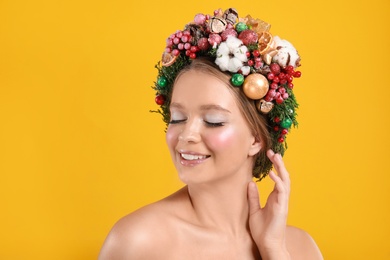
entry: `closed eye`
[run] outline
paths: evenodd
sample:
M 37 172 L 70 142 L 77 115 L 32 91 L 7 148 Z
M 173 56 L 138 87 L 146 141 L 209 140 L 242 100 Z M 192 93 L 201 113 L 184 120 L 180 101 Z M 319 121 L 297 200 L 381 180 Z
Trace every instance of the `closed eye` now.
M 171 124 L 176 124 L 186 121 L 186 119 L 181 119 L 183 120 L 172 120 L 168 123 Z
M 215 122 L 217 123 L 213 122 L 203 121 L 205 122 L 207 126 L 212 127 L 217 127 L 224 126 L 224 123 L 222 122 Z

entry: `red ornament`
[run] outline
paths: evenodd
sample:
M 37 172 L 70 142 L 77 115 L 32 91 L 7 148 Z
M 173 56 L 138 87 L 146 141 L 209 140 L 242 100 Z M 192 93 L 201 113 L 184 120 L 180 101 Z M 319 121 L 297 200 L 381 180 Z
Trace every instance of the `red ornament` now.
M 279 117 L 275 117 L 274 120 L 275 123 L 279 123 L 281 121 Z
M 284 139 L 285 138 L 282 137 L 278 138 L 278 142 L 281 143 L 285 142 L 284 141 Z
M 202 50 L 207 50 L 210 46 L 210 45 L 207 38 L 204 37 L 199 39 L 197 44 L 199 49 Z
M 270 68 L 271 72 L 275 74 L 275 75 L 279 75 L 280 71 L 281 68 L 280 68 L 279 64 L 275 63 L 272 63 L 270 66 Z
M 248 46 L 248 45 L 256 43 L 258 40 L 258 34 L 253 31 L 248 29 L 241 32 L 238 37 L 243 43 L 243 44 Z
M 286 135 L 288 133 L 288 129 L 283 129 L 282 132 L 283 135 Z
M 155 99 L 156 104 L 160 105 L 160 106 L 164 104 L 165 102 L 165 97 L 161 94 L 160 94 L 156 96 Z
M 279 126 L 274 126 L 274 128 L 273 128 L 275 132 L 279 131 Z
M 229 28 L 225 30 L 224 30 L 221 35 L 222 40 L 225 41 L 226 41 L 226 39 L 230 36 L 232 36 L 237 37 L 237 33 L 235 29 L 233 28 Z

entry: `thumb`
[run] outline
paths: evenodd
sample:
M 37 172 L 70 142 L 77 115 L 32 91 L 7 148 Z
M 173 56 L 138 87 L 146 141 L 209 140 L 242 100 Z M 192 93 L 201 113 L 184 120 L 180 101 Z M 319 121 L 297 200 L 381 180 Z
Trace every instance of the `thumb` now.
M 249 215 L 251 215 L 255 213 L 260 210 L 260 204 L 258 190 L 257 186 L 252 180 L 248 185 L 248 195 L 249 211 Z

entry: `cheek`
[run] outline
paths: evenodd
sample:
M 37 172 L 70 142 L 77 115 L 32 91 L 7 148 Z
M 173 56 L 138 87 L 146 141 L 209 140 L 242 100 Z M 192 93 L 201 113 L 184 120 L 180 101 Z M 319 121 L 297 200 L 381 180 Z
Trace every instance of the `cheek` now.
M 208 134 L 206 138 L 207 138 L 207 143 L 209 147 L 210 148 L 214 150 L 226 150 L 238 143 L 237 132 L 232 128 L 226 128 L 221 131 L 212 131 L 214 132 Z
M 178 129 L 174 127 L 168 126 L 168 128 L 166 134 L 166 142 L 170 150 L 173 149 L 176 145 L 178 139 L 178 135 L 179 133 Z

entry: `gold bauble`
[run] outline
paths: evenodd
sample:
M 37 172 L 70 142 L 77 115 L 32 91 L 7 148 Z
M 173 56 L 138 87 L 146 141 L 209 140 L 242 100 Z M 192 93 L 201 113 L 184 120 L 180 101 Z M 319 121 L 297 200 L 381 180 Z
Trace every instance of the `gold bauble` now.
M 246 96 L 249 98 L 256 100 L 263 98 L 267 93 L 269 89 L 269 84 L 267 78 L 261 74 L 255 73 L 247 76 L 243 84 L 243 90 Z

